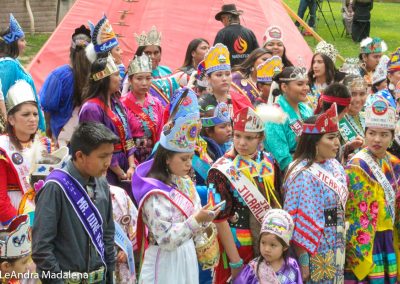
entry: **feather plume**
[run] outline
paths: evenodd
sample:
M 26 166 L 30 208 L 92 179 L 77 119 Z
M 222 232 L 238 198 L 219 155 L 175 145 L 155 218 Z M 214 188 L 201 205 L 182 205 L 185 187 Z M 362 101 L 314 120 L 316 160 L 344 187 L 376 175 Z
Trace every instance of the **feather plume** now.
M 382 52 L 386 52 L 388 49 L 388 47 L 385 41 L 382 40 L 381 45 Z
M 275 123 L 281 124 L 284 123 L 287 117 L 287 114 L 283 112 L 283 111 L 279 106 L 275 105 L 263 104 L 259 104 L 261 105 L 257 106 L 256 111 L 257 114 L 264 123 L 270 122 Z
M 371 37 L 366 37 L 368 38 L 364 38 L 360 43 L 360 47 L 364 47 L 371 43 L 373 40 Z
M 89 62 L 93 63 L 97 58 L 97 55 L 95 50 L 94 47 L 93 43 L 90 43 L 85 49 L 86 57 L 88 58 Z

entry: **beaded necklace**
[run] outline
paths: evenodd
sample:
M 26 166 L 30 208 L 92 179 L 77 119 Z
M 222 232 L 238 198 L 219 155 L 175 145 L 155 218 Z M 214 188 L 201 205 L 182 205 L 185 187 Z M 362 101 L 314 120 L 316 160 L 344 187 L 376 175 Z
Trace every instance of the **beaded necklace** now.
M 118 103 L 114 102 L 114 107 L 116 115 L 117 114 L 123 125 L 125 133 L 125 138 L 128 138 L 128 125 L 127 118 L 123 110 Z
M 152 121 L 156 121 L 155 116 L 154 110 L 152 104 L 150 103 L 148 107 L 144 107 L 144 103 L 142 107 L 143 112 L 149 116 L 151 120 Z M 152 135 L 152 133 L 146 121 L 137 116 L 139 119 L 142 125 L 142 127 L 146 137 L 151 137 Z

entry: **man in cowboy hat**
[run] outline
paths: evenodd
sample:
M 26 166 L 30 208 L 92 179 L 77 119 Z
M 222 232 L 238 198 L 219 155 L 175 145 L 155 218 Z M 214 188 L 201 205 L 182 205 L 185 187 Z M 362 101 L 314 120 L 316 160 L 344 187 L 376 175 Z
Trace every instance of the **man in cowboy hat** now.
M 215 19 L 222 22 L 224 26 L 217 34 L 214 42 L 214 46 L 217 43 L 221 43 L 227 46 L 229 50 L 231 59 L 231 65 L 233 66 L 239 64 L 245 60 L 253 50 L 259 47 L 256 37 L 252 31 L 240 25 L 240 20 L 239 16 L 244 13 L 242 10 L 237 10 L 235 4 L 226 4 L 222 6 L 221 11 L 216 14 Z

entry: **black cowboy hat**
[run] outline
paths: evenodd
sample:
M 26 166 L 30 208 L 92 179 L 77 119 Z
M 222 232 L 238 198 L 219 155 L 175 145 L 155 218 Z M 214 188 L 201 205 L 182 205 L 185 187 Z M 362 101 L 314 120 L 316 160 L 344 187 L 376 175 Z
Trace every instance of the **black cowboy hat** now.
M 227 5 L 223 5 L 220 12 L 219 12 L 215 15 L 215 19 L 218 21 L 221 21 L 221 16 L 224 14 L 239 15 L 243 14 L 243 11 L 241 10 L 237 10 L 235 4 L 225 4 Z

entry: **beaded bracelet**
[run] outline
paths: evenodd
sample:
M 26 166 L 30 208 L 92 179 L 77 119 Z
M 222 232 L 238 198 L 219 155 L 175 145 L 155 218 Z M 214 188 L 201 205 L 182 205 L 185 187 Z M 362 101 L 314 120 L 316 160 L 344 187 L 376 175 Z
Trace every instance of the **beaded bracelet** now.
M 298 260 L 300 265 L 305 267 L 309 266 L 309 257 L 308 253 L 303 253 L 299 256 Z
M 233 263 L 229 262 L 229 267 L 233 269 L 237 269 L 241 267 L 242 267 L 243 263 L 243 259 L 240 259 L 237 263 Z

